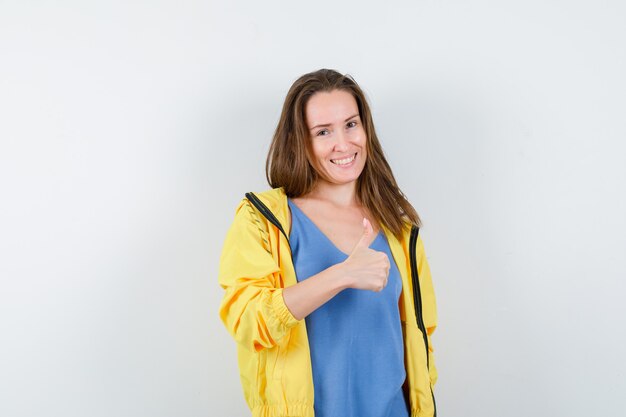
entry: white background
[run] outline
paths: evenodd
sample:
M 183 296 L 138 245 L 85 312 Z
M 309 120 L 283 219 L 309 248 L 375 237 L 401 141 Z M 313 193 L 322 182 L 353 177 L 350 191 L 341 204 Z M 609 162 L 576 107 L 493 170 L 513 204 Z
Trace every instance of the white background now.
M 439 1 L 373 2 L 295 1 L 223 2 L 153 1 L 0 1 L 0 415 L 78 417 L 249 416 L 238 377 L 234 345 L 216 314 L 222 291 L 217 282 L 219 252 L 235 208 L 246 191 L 265 191 L 264 160 L 288 87 L 301 74 L 324 67 L 352 74 L 368 95 L 381 141 L 398 181 L 424 220 L 422 234 L 432 271 L 439 308 L 439 327 L 433 337 L 440 376 L 435 392 L 441 417 L 619 416 L 626 407 L 625 387 L 626 205 L 626 7 L 622 1 Z

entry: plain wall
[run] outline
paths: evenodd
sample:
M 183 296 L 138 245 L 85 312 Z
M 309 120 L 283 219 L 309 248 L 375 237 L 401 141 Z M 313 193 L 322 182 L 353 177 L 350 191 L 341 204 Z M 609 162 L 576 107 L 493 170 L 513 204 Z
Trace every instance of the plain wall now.
M 222 2 L 154 1 L 0 1 L 0 415 L 8 417 L 41 416 L 78 417 L 249 416 L 239 381 L 235 345 L 217 317 L 222 291 L 217 282 L 218 259 L 225 234 L 244 192 L 265 190 L 265 155 L 288 88 L 298 75 L 327 66 L 352 75 L 368 94 L 379 136 L 398 182 L 424 220 L 422 235 L 431 267 L 439 309 L 439 327 L 433 337 L 440 377 L 435 391 L 440 416 L 495 417 L 621 415 L 626 407 L 625 327 L 626 156 L 626 5 L 620 1 L 420 1 L 390 2 L 274 1 Z

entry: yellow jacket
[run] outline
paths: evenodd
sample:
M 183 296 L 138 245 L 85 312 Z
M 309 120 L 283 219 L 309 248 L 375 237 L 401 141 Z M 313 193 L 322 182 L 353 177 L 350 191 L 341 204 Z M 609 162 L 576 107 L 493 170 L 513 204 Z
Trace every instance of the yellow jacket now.
M 288 238 L 291 225 L 287 197 L 281 187 L 261 193 L 248 193 L 237 207 L 235 218 L 227 234 L 220 259 L 219 282 L 225 292 L 219 311 L 221 319 L 237 343 L 240 374 L 244 395 L 253 417 L 314 417 L 314 392 L 311 362 L 305 320 L 297 320 L 286 307 L 282 295 L 283 288 L 297 283 Z M 386 228 L 382 227 L 401 275 L 403 288 L 399 304 L 404 339 L 406 375 L 405 392 L 409 399 L 412 417 L 437 417 L 433 389 L 437 376 L 430 337 L 437 324 L 436 304 L 430 272 L 421 238 L 416 227 L 408 226 L 401 242 Z M 413 282 L 419 283 L 413 292 Z M 411 247 L 415 256 L 411 259 Z

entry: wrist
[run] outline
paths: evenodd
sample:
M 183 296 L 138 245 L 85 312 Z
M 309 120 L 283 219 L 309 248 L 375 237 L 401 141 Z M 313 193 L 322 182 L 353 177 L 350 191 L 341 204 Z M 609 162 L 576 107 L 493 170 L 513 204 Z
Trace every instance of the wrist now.
M 346 266 L 345 261 L 336 264 L 331 267 L 330 268 L 334 284 L 335 282 L 335 289 L 339 292 L 347 288 L 351 288 L 353 285 L 353 279 L 348 272 Z

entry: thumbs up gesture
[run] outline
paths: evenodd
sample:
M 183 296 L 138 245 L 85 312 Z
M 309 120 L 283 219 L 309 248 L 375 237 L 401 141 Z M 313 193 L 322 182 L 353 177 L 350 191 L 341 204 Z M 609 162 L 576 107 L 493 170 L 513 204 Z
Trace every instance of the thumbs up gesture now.
M 350 283 L 349 287 L 359 289 L 369 290 L 377 292 L 381 291 L 387 284 L 390 265 L 389 259 L 385 253 L 368 248 L 375 237 L 371 223 L 364 217 L 363 222 L 364 229 L 363 234 L 349 256 L 343 263 L 345 273 L 350 277 Z

